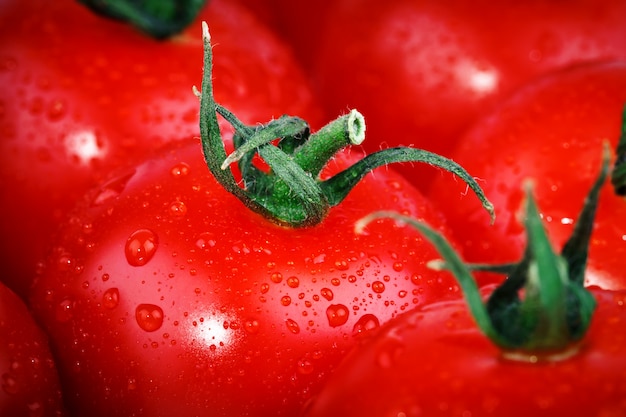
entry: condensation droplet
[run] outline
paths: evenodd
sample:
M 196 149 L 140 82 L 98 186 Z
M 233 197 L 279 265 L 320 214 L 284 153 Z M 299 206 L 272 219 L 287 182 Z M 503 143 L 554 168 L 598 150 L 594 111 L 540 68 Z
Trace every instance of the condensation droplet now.
M 297 366 L 298 373 L 299 373 L 303 375 L 311 374 L 314 370 L 314 366 L 312 362 L 310 360 L 306 359 L 302 359 L 298 361 Z
M 393 267 L 394 271 L 399 272 L 403 270 L 404 266 L 401 262 L 395 262 L 393 265 Z
M 287 285 L 292 288 L 297 288 L 299 285 L 299 280 L 297 277 L 293 276 L 287 279 Z
M 289 296 L 283 296 L 281 299 L 281 303 L 283 306 L 287 306 L 291 304 L 291 297 Z
M 335 266 L 338 270 L 343 271 L 347 270 L 349 269 L 349 265 L 347 261 L 343 260 L 339 261 L 337 261 L 335 262 Z
M 103 295 L 103 305 L 105 308 L 112 309 L 118 306 L 119 302 L 119 290 L 116 288 L 110 288 L 105 291 Z
M 266 283 L 262 283 L 264 284 L 261 284 L 260 289 L 261 294 L 265 294 L 269 291 L 270 287 L 270 285 Z
M 160 307 L 153 304 L 141 304 L 137 306 L 135 314 L 136 320 L 138 324 L 142 329 L 146 331 L 151 332 L 158 330 L 162 325 L 164 316 L 163 311 Z
M 300 332 L 300 328 L 298 324 L 292 319 L 287 319 L 285 322 L 287 328 L 290 332 L 294 334 L 298 334 Z
M 353 335 L 359 335 L 379 327 L 380 323 L 377 317 L 372 314 L 365 314 L 359 319 L 353 328 Z
M 188 209 L 185 203 L 181 201 L 177 200 L 170 204 L 169 211 L 169 213 L 175 217 L 184 217 L 186 214 Z
M 131 234 L 126 242 L 125 249 L 125 255 L 128 262 L 131 266 L 143 266 L 151 260 L 157 250 L 158 244 L 158 239 L 155 233 L 148 229 L 139 229 Z
M 333 304 L 328 307 L 326 311 L 327 318 L 330 326 L 333 327 L 337 327 L 342 325 L 346 323 L 349 317 L 349 311 L 347 307 L 341 304 Z
M 110 200 L 119 196 L 123 191 L 129 181 L 135 174 L 135 169 L 131 172 L 116 178 L 102 185 L 97 195 L 92 201 L 92 206 L 98 206 L 103 204 Z
M 59 100 L 53 100 L 48 106 L 47 110 L 47 114 L 48 118 L 52 121 L 57 121 L 61 119 L 66 115 L 67 111 L 67 106 L 63 101 Z
M 57 306 L 55 314 L 57 321 L 62 322 L 66 322 L 72 319 L 73 315 L 73 312 L 75 305 L 74 301 L 70 298 L 64 298 Z
M 206 250 L 215 246 L 216 242 L 211 234 L 207 232 L 203 233 L 202 233 L 197 237 L 195 245 L 200 249 L 205 250 Z
M 385 286 L 383 282 L 379 281 L 374 281 L 376 282 L 372 283 L 372 290 L 376 293 L 383 293 L 385 290 Z
M 247 333 L 254 334 L 258 333 L 260 326 L 259 322 L 256 320 L 246 320 L 244 324 L 244 329 L 245 329 Z
M 275 283 L 279 283 L 281 282 L 283 278 L 281 273 L 277 272 L 272 274 L 271 273 L 270 280 Z
M 171 175 L 176 178 L 184 177 L 185 176 L 189 174 L 190 169 L 189 165 L 183 162 L 176 164 L 170 171 Z
M 320 292 L 320 293 L 326 300 L 331 301 L 333 300 L 334 296 L 333 292 L 331 289 L 327 288 L 322 288 Z

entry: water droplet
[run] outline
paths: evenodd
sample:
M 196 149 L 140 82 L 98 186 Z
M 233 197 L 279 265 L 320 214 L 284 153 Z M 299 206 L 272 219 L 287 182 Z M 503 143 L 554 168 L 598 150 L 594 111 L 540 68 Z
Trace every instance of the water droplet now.
M 215 246 L 216 242 L 213 238 L 212 234 L 208 233 L 209 232 L 206 232 L 202 233 L 198 236 L 195 244 L 199 249 L 206 250 Z
M 287 279 L 287 285 L 292 288 L 297 288 L 299 285 L 299 280 L 297 277 L 293 276 Z
M 347 261 L 343 260 L 339 261 L 337 261 L 335 262 L 335 266 L 338 270 L 343 271 L 347 270 L 349 269 L 349 265 Z
M 332 278 L 331 280 L 331 284 L 334 286 L 339 286 L 341 282 L 339 278 Z
M 189 174 L 190 169 L 189 165 L 183 162 L 177 164 L 173 167 L 172 168 L 170 172 L 172 176 L 178 178 L 183 177 Z
M 407 293 L 407 291 L 403 290 L 402 290 L 398 292 L 398 296 L 401 298 L 402 298 L 406 297 Z
M 279 283 L 281 282 L 283 278 L 281 273 L 277 272 L 275 273 L 273 273 L 270 277 L 271 281 L 275 283 Z
M 60 100 L 53 100 L 49 105 L 47 109 L 47 114 L 48 118 L 52 121 L 57 121 L 63 118 L 67 111 L 67 107 L 65 103 Z
M 298 334 L 300 332 L 300 328 L 299 325 L 295 321 L 291 319 L 287 319 L 285 322 L 286 325 L 289 331 L 294 334 Z
M 151 332 L 158 330 L 162 325 L 164 316 L 163 311 L 160 307 L 153 304 L 141 304 L 137 306 L 135 315 L 137 323 L 142 329 L 146 331 Z
M 371 330 L 379 327 L 380 323 L 377 317 L 372 314 L 365 314 L 359 319 L 353 328 L 353 335 L 357 335 L 362 334 Z
M 385 286 L 383 282 L 379 281 L 375 281 L 372 285 L 372 290 L 376 293 L 381 293 L 385 291 Z
M 66 322 L 72 319 L 73 315 L 73 312 L 75 305 L 74 301 L 70 298 L 64 298 L 57 306 L 55 314 L 56 319 L 60 322 Z
M 126 259 L 131 266 L 142 266 L 149 262 L 154 255 L 158 246 L 158 240 L 156 234 L 150 230 L 146 229 L 139 229 L 131 234 L 126 243 L 125 250 Z
M 92 206 L 98 206 L 103 204 L 110 200 L 119 196 L 123 191 L 129 181 L 135 174 L 135 169 L 131 172 L 127 173 L 112 180 L 102 185 L 97 195 L 92 201 Z
M 334 295 L 331 289 L 327 288 L 322 288 L 320 292 L 320 293 L 326 300 L 331 301 L 333 300 L 334 296 Z
M 333 304 L 328 307 L 326 311 L 327 318 L 330 326 L 333 327 L 337 327 L 342 325 L 346 323 L 349 317 L 349 311 L 347 307 L 341 304 Z
M 176 217 L 184 217 L 186 214 L 188 209 L 185 203 L 181 201 L 177 200 L 170 204 L 169 210 L 170 214 Z
M 262 285 L 261 283 L 260 290 L 261 294 L 266 294 L 269 290 L 270 288 L 269 284 L 265 283 L 263 283 Z
M 283 306 L 287 306 L 291 304 L 291 297 L 289 296 L 283 296 L 281 299 L 281 303 Z
M 112 309 L 116 307 L 119 303 L 119 290 L 116 288 L 110 288 L 105 291 L 103 295 L 103 305 L 105 308 Z
M 260 326 L 259 322 L 256 320 L 246 320 L 244 324 L 244 329 L 245 329 L 247 333 L 254 334 L 258 333 Z
M 403 270 L 404 266 L 401 262 L 395 262 L 393 265 L 393 267 L 394 271 L 399 272 Z
M 312 362 L 310 360 L 306 359 L 302 359 L 298 361 L 297 366 L 298 373 L 299 373 L 303 375 L 311 374 L 314 370 L 314 366 Z

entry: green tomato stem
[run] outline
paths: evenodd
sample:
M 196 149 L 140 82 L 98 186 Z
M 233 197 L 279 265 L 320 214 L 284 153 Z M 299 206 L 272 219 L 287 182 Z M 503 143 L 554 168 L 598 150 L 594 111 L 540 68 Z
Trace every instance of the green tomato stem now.
M 78 0 L 93 11 L 103 16 L 129 23 L 140 30 L 157 39 L 164 39 L 180 32 L 192 22 L 208 0 Z
M 332 121 L 315 133 L 311 133 L 308 124 L 300 118 L 286 115 L 264 124 L 249 126 L 240 121 L 232 112 L 215 102 L 211 77 L 212 65 L 212 53 L 208 26 L 203 21 L 204 68 L 201 93 L 196 92 L 200 99 L 200 129 L 204 156 L 209 169 L 220 183 L 248 207 L 274 222 L 289 227 L 303 227 L 316 225 L 326 217 L 330 208 L 340 203 L 364 176 L 376 168 L 397 162 L 423 162 L 452 172 L 465 181 L 476 194 L 493 219 L 495 210 L 474 179 L 460 166 L 451 160 L 423 150 L 408 148 L 398 148 L 388 149 L 368 155 L 343 171 L 325 180 L 320 179 L 320 172 L 339 151 L 348 146 L 359 145 L 365 138 L 365 120 L 359 112 L 354 110 Z M 235 130 L 233 141 L 235 149 L 230 155 L 226 154 L 218 123 L 218 115 L 225 119 Z M 252 158 L 255 154 L 259 155 L 270 168 L 268 173 L 254 166 Z M 243 187 L 238 184 L 230 167 L 236 162 L 243 179 Z

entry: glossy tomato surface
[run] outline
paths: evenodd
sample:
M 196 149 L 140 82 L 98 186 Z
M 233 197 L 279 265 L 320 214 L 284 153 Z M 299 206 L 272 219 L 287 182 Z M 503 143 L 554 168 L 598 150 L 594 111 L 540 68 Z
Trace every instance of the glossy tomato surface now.
M 583 62 L 626 57 L 626 2 L 619 0 L 599 1 L 587 0 L 557 1 L 536 0 L 526 1 L 437 1 L 391 0 L 384 2 L 369 0 L 338 0 L 330 9 L 315 52 L 313 76 L 324 103 L 333 114 L 346 108 L 355 108 L 362 112 L 368 122 L 368 141 L 364 145 L 368 152 L 387 146 L 412 145 L 449 156 L 463 131 L 477 118 L 530 79 L 550 71 Z M 408 166 L 399 168 L 423 191 L 437 174 L 419 165 Z
M 279 39 L 242 7 L 225 0 L 212 0 L 192 25 L 181 34 L 167 41 L 155 41 L 127 25 L 97 16 L 75 0 L 5 0 L 0 9 L 0 139 L 0 199 L 3 203 L 0 219 L 2 258 L 9 272 L 1 278 L 21 296 L 25 294 L 49 238 L 57 224 L 77 198 L 112 168 L 137 162 L 167 141 L 199 134 L 197 101 L 191 86 L 200 84 L 202 71 L 202 51 L 200 20 L 207 20 L 219 44 L 215 48 L 216 59 L 214 72 L 215 92 L 218 101 L 238 114 L 246 122 L 266 121 L 287 112 L 297 114 L 315 124 L 320 115 L 304 77 L 289 49 Z
M 519 212 L 523 198 L 522 182 L 527 179 L 535 180 L 534 192 L 550 237 L 555 247 L 560 249 L 571 234 L 587 191 L 596 178 L 600 165 L 603 144 L 606 140 L 614 150 L 620 135 L 623 109 L 626 104 L 626 63 L 586 65 L 549 76 L 527 86 L 478 123 L 462 138 L 453 158 L 475 176 L 496 208 L 497 218 L 493 226 L 489 226 L 489 220 L 466 194 L 464 187 L 443 174 L 434 182 L 429 196 L 447 216 L 468 262 L 507 262 L 520 260 L 526 240 Z M 613 194 L 612 187 L 605 187 L 602 192 L 590 246 L 587 282 L 609 289 L 625 289 L 626 283 L 623 272 L 623 260 L 626 255 L 626 202 Z
M 507 359 L 477 328 L 463 300 L 435 303 L 424 308 L 412 311 L 391 322 L 370 340 L 355 349 L 337 369 L 320 395 L 307 407 L 306 417 L 339 416 L 484 417 L 491 416 L 528 417 L 580 416 L 597 417 L 617 417 L 626 414 L 626 336 L 622 330 L 626 321 L 626 292 L 597 290 L 593 292 L 599 304 L 588 333 L 580 345 L 574 347 L 567 357 L 546 359 L 530 356 L 524 361 Z
M 56 366 L 51 353 L 47 337 L 37 324 L 24 303 L 17 295 L 4 285 L 0 283 L 0 415 L 9 417 L 61 417 L 66 415 L 62 401 L 62 395 Z
M 81 203 L 73 213 L 35 285 L 31 304 L 51 335 L 72 411 L 93 416 L 196 416 L 292 416 L 320 386 L 359 335 L 420 304 L 458 294 L 458 287 L 450 275 L 428 269 L 425 263 L 438 255 L 418 233 L 394 226 L 371 227 L 367 236 L 354 233 L 354 222 L 374 210 L 393 209 L 423 219 L 447 234 L 441 218 L 428 201 L 399 175 L 381 169 L 367 176 L 319 226 L 304 228 L 282 228 L 251 211 L 217 184 L 204 164 L 198 141 L 183 146 L 177 147 L 104 184 Z M 359 155 L 355 152 L 335 159 L 335 164 L 344 165 Z

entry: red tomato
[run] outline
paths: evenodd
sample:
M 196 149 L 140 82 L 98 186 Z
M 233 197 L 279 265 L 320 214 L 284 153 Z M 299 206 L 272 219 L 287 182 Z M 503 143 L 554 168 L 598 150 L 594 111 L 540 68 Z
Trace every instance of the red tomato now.
M 419 193 L 397 174 L 380 170 L 366 177 L 319 225 L 306 228 L 284 228 L 247 209 L 237 198 L 227 193 L 207 170 L 199 144 L 195 141 L 185 146 L 180 145 L 110 181 L 84 199 L 61 230 L 60 237 L 33 289 L 32 306 L 50 333 L 58 356 L 71 409 L 79 415 L 102 416 L 210 415 L 215 416 L 291 416 L 317 390 L 346 351 L 355 344 L 356 335 L 418 305 L 459 292 L 451 276 L 428 269 L 424 263 L 437 254 L 418 233 L 393 226 L 374 227 L 364 236 L 354 234 L 354 221 L 373 210 L 392 208 L 424 219 L 443 231 L 442 219 Z M 340 167 L 355 159 L 344 155 L 333 160 Z
M 475 176 L 496 208 L 498 218 L 493 226 L 469 196 L 464 198 L 464 187 L 450 180 L 447 174 L 442 175 L 433 183 L 429 196 L 439 206 L 451 223 L 455 236 L 463 248 L 465 260 L 475 262 L 506 262 L 518 260 L 524 250 L 526 239 L 518 220 L 523 193 L 518 185 L 526 178 L 536 179 L 535 194 L 553 244 L 560 249 L 571 232 L 586 191 L 594 180 L 601 156 L 602 142 L 608 140 L 614 149 L 620 134 L 621 116 L 626 100 L 626 62 L 582 66 L 546 77 L 526 86 L 477 124 L 462 138 L 453 158 Z M 626 255 L 626 202 L 613 194 L 611 187 L 605 187 L 601 197 L 589 254 L 588 284 L 599 285 L 608 289 L 626 289 L 622 262 Z
M 49 417 L 62 417 L 65 413 L 61 398 L 59 379 L 46 336 L 35 322 L 23 301 L 14 293 L 5 286 L 0 283 L 0 415 L 15 417 L 30 417 L 34 416 Z
M 280 116 L 283 111 L 299 114 L 315 125 L 320 116 L 304 77 L 287 47 L 245 10 L 229 1 L 213 0 L 187 30 L 169 41 L 160 42 L 148 38 L 129 26 L 99 17 L 74 0 L 7 0 L 0 9 L 0 150 L 2 154 L 0 196 L 3 206 L 0 219 L 2 259 L 5 269 L 2 280 L 21 295 L 25 294 L 50 236 L 63 215 L 81 195 L 111 168 L 136 162 L 164 143 L 174 139 L 198 134 L 198 101 L 190 88 L 200 83 L 202 51 L 200 19 L 207 20 L 220 40 L 214 51 L 219 58 L 214 71 L 217 97 L 221 104 L 234 110 L 246 123 Z
M 459 137 L 471 122 L 525 82 L 538 75 L 576 63 L 626 57 L 626 2 L 618 0 L 600 2 L 588 0 L 560 1 L 437 1 L 392 0 L 386 1 L 343 0 L 335 2 L 329 13 L 325 27 L 306 29 L 317 39 L 313 73 L 321 97 L 332 114 L 353 107 L 362 112 L 368 122 L 368 142 L 364 144 L 367 151 L 374 151 L 382 147 L 408 144 L 449 156 Z M 436 174 L 422 166 L 399 167 L 423 191 Z
M 300 1 L 283 0 L 237 0 L 248 8 L 257 16 L 271 27 L 289 43 L 293 48 L 294 53 L 307 71 L 313 69 L 314 53 L 324 32 L 324 25 L 335 0 Z
M 527 182 L 524 187 L 525 199 L 520 220 L 528 237 L 528 248 L 502 284 L 491 292 L 485 301 L 470 271 L 442 236 L 422 222 L 394 214 L 376 213 L 359 221 L 359 229 L 378 217 L 392 217 L 407 223 L 419 230 L 436 246 L 448 269 L 453 271 L 463 291 L 465 301 L 456 300 L 436 303 L 407 313 L 392 321 L 369 341 L 356 348 L 354 352 L 335 372 L 319 398 L 311 403 L 307 416 L 339 415 L 344 416 L 380 415 L 451 416 L 619 416 L 626 412 L 626 334 L 620 330 L 626 318 L 626 292 L 584 288 L 586 256 L 601 189 L 609 174 L 609 147 L 604 147 L 601 170 L 590 188 L 576 222 L 577 226 L 569 238 L 567 250 L 558 255 L 551 247 L 542 217 Z
M 503 358 L 501 352 L 479 331 L 464 302 L 460 300 L 441 302 L 410 312 L 391 322 L 372 339 L 354 351 L 336 370 L 321 394 L 309 407 L 306 416 L 404 416 L 453 417 L 470 416 L 545 417 L 564 416 L 617 417 L 626 414 L 626 336 L 623 330 L 626 319 L 626 291 L 593 291 L 599 305 L 585 340 L 575 355 L 565 359 L 534 363 Z

